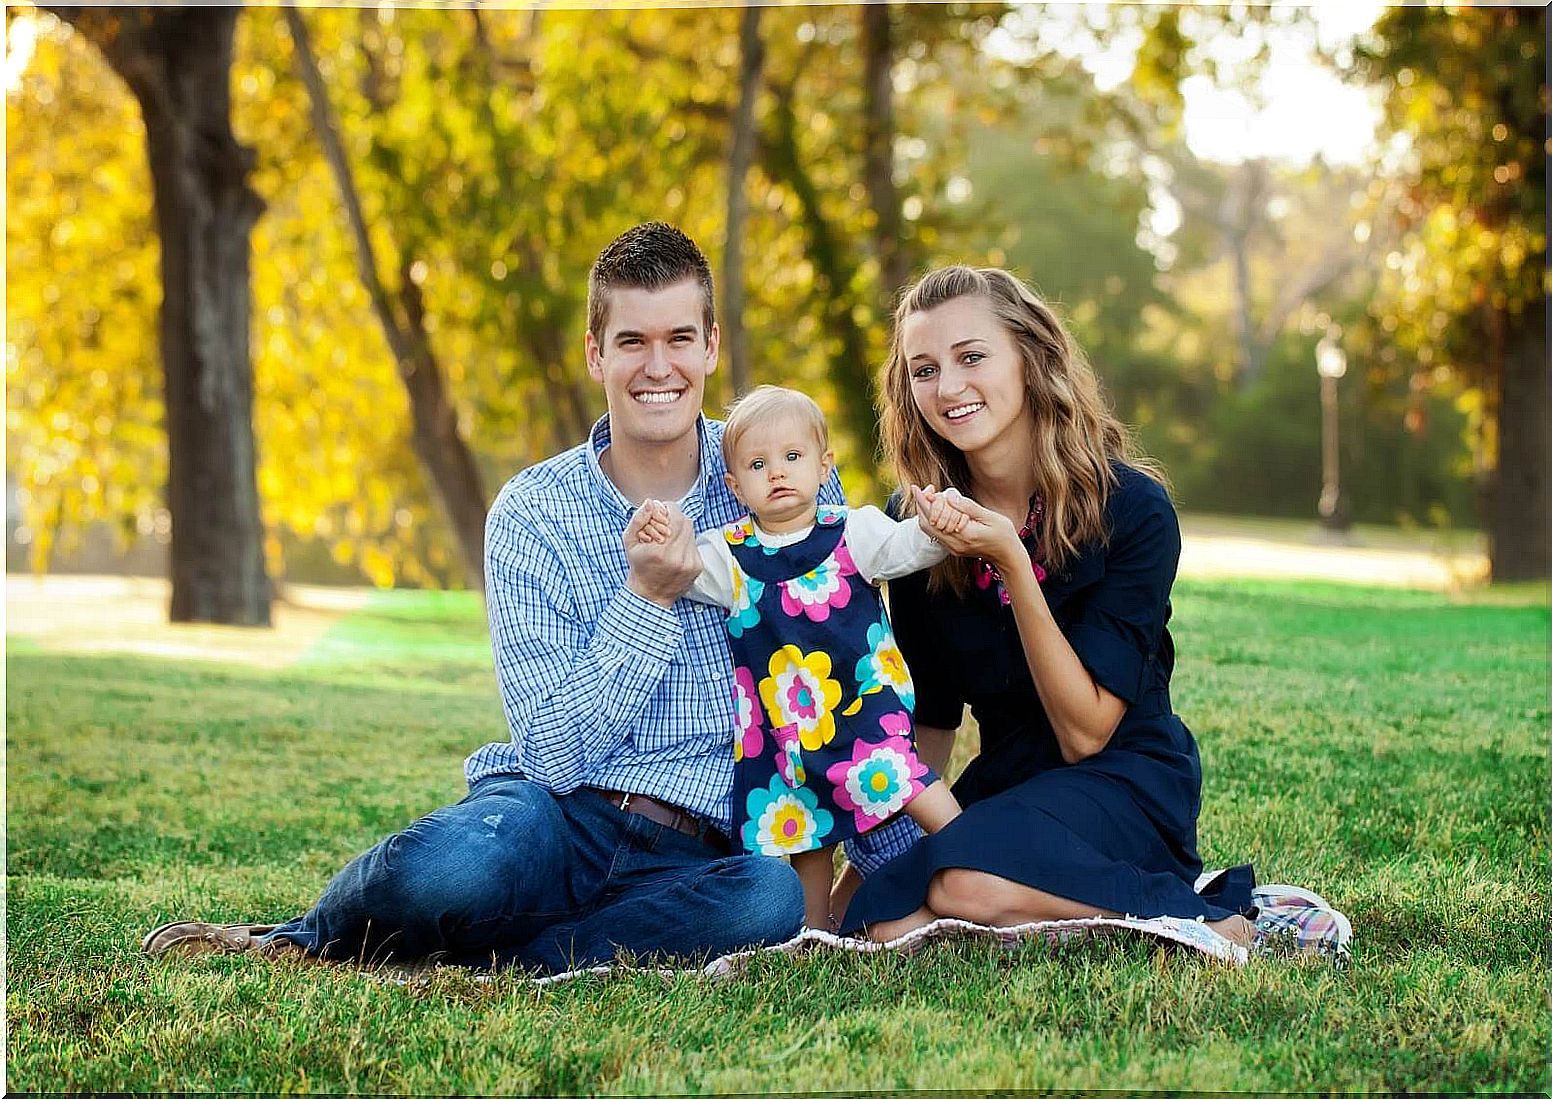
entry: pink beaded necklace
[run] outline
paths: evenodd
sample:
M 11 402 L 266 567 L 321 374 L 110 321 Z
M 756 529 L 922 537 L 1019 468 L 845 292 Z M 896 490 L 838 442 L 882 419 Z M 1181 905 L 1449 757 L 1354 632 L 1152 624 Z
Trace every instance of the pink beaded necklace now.
M 1026 519 L 1017 536 L 1030 552 L 1030 562 L 1037 584 L 1045 581 L 1047 573 L 1035 559 L 1039 546 L 1039 528 L 1044 516 L 1044 498 L 1037 494 L 1031 500 L 1031 505 Z M 975 564 L 975 580 L 978 588 L 985 590 L 995 585 L 1000 604 L 1006 606 L 1011 603 L 1002 576 L 995 564 L 983 558 L 977 558 Z

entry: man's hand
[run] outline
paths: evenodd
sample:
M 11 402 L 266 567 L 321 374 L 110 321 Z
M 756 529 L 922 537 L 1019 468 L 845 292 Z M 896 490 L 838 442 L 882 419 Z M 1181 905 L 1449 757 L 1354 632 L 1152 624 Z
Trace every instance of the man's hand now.
M 625 585 L 639 595 L 666 608 L 687 592 L 703 569 L 690 522 L 683 513 L 655 501 L 646 501 L 633 515 L 623 535 L 629 569 Z M 660 530 L 664 535 L 661 541 L 655 539 Z

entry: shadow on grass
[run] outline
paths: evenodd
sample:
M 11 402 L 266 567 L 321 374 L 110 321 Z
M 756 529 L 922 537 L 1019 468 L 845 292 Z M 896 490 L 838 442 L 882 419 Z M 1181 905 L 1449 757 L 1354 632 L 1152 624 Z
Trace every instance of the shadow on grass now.
M 33 654 L 12 656 L 7 707 L 10 763 L 8 852 L 10 872 L 100 877 L 153 875 L 178 866 L 283 864 L 323 850 L 340 859 L 464 793 L 459 760 L 505 730 L 490 682 L 450 692 L 448 683 L 400 673 L 397 664 L 331 664 L 281 671 L 127 657 Z M 477 674 L 452 662 L 434 662 L 424 668 L 472 678 Z

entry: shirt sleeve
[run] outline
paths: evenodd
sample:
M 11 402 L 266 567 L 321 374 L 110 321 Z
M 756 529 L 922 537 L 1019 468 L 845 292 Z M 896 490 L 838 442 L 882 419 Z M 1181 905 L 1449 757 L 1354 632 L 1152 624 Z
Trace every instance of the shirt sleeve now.
M 1066 632 L 1070 645 L 1097 683 L 1130 704 L 1139 699 L 1145 686 L 1149 660 L 1157 654 L 1168 614 L 1168 600 L 1178 564 L 1181 540 L 1177 516 L 1163 488 L 1133 472 L 1137 480 L 1116 488 L 1126 496 L 1115 506 L 1112 534 L 1105 551 L 1105 571 Z
M 722 530 L 718 528 L 697 535 L 697 548 L 704 568 L 685 596 L 691 600 L 730 609 L 733 601 L 733 560 Z
M 624 584 L 593 622 L 580 615 L 563 558 L 534 517 L 526 516 L 505 492 L 491 509 L 486 530 L 487 605 L 496 674 L 509 729 L 523 774 L 560 794 L 585 784 L 601 762 L 621 747 L 655 693 L 683 639 L 683 626 L 676 613 L 632 592 Z
M 845 506 L 846 501 L 837 470 L 833 469 L 825 482 L 820 488 L 816 502 L 823 505 Z
M 936 564 L 947 556 L 947 550 L 924 531 L 915 517 L 897 521 L 873 506 L 862 506 L 848 511 L 846 538 L 852 559 L 862 576 L 872 584 L 922 570 Z
M 912 847 L 923 835 L 922 829 L 908 816 L 902 812 L 893 820 L 868 832 L 849 838 L 844 844 L 848 859 L 864 879 L 883 865 Z

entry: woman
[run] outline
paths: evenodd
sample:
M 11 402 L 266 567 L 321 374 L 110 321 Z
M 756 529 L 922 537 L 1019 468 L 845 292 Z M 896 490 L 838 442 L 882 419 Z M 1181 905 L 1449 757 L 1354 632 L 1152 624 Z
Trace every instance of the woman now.
M 1165 625 L 1180 545 L 1177 520 L 1157 468 L 1134 452 L 1125 428 L 1107 411 L 1094 374 L 1049 308 L 1018 280 L 1002 270 L 950 267 L 931 272 L 908 292 L 898 308 L 883 387 L 885 444 L 902 485 L 922 486 L 899 503 L 937 527 L 956 507 L 971 518 L 959 533 L 936 532 L 955 556 L 931 570 L 892 583 L 891 604 L 898 641 L 916 682 L 916 721 L 925 741 L 948 739 L 968 702 L 980 726 L 982 749 L 955 786 L 964 814 L 864 881 L 843 923 L 885 942 L 944 915 L 994 925 L 1117 914 L 1200 917 L 1235 943 L 1250 942 L 1250 867 L 1221 875 L 1208 895 L 1195 893 L 1200 769 L 1194 738 L 1172 711 L 1168 691 L 1174 649 Z M 930 486 L 953 487 L 971 498 L 962 502 Z

